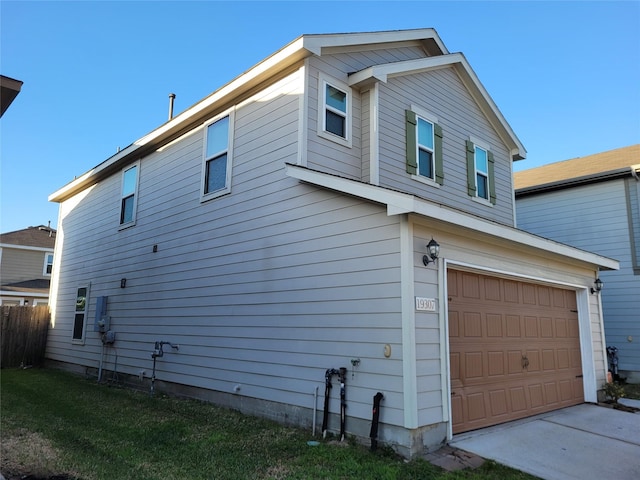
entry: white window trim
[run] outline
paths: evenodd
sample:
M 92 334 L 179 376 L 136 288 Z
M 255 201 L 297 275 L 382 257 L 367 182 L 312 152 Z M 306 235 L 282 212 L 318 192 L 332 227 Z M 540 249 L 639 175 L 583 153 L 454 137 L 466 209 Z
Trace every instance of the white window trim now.
M 121 170 L 120 199 L 119 215 L 118 220 L 119 226 L 119 230 L 125 229 L 135 225 L 137 217 L 137 209 L 139 186 L 140 176 L 141 172 L 140 165 L 141 162 L 139 160 L 134 163 L 129 165 Z M 122 216 L 122 205 L 125 173 L 133 168 L 136 168 L 136 182 L 134 192 L 134 198 L 132 220 L 124 223 L 119 223 Z
M 200 201 L 205 202 L 227 194 L 231 192 L 232 169 L 233 163 L 233 150 L 234 132 L 235 110 L 232 108 L 217 116 L 209 120 L 203 124 L 203 147 L 201 173 Z M 227 149 L 227 158 L 225 187 L 216 191 L 205 194 L 206 168 L 208 157 L 206 156 L 207 150 L 207 130 L 210 125 L 225 117 L 229 117 L 229 127 Z
M 435 178 L 436 174 L 435 172 L 436 166 L 435 157 L 436 159 L 435 142 L 435 125 L 439 123 L 437 117 L 421 107 L 411 103 L 410 109 L 415 113 L 417 117 L 431 123 L 433 127 L 432 133 L 434 146 L 432 154 L 433 171 L 434 177 L 432 178 L 427 177 L 417 174 L 411 175 L 412 179 L 425 184 L 439 189 L 441 185 L 437 183 Z M 418 125 L 416 121 L 416 160 L 418 163 L 418 172 L 419 170 L 419 142 Z
M 50 277 L 52 273 L 48 273 L 47 270 L 48 263 L 47 259 L 50 254 L 52 256 L 52 260 L 51 265 L 53 271 L 53 266 L 54 252 L 52 251 L 47 251 L 49 252 L 45 252 L 44 256 L 43 275 L 43 276 Z
M 491 202 L 490 197 L 490 184 L 491 180 L 489 176 L 488 153 L 492 150 L 490 145 L 473 137 L 469 137 L 470 141 L 474 144 L 474 180 L 476 188 L 475 196 L 471 197 L 472 200 L 485 206 L 493 207 L 494 206 Z M 484 149 L 487 153 L 487 171 L 486 175 L 487 181 L 487 190 L 488 198 L 479 197 L 478 193 L 477 174 L 480 173 L 484 175 L 483 171 L 479 173 L 476 167 L 475 150 L 475 146 Z
M 75 293 L 73 303 L 72 311 L 71 332 L 71 340 L 72 344 L 79 345 L 84 345 L 86 336 L 87 326 L 87 318 L 89 309 L 90 297 L 90 290 L 91 284 L 87 283 L 85 284 L 79 284 L 75 289 Z M 82 335 L 80 339 L 73 338 L 73 333 L 75 325 L 75 317 L 78 312 L 75 304 L 77 297 L 78 290 L 82 288 L 86 288 L 85 304 L 83 324 L 82 331 Z
M 346 84 L 338 80 L 321 73 L 318 78 L 318 123 L 317 132 L 319 136 L 350 148 L 352 147 L 352 89 Z M 326 99 L 326 86 L 329 85 L 345 93 L 347 105 L 346 106 L 345 132 L 346 138 L 341 137 L 326 130 L 326 122 L 325 109 L 327 108 Z

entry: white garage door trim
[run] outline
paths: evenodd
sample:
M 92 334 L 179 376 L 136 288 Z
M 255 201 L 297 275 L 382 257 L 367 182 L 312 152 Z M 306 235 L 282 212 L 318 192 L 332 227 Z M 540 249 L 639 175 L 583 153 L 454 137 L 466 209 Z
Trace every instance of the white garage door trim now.
M 443 412 L 447 423 L 447 440 L 453 439 L 452 413 L 450 406 L 451 396 L 449 332 L 449 324 L 447 304 L 445 300 L 448 296 L 447 273 L 449 268 L 468 270 L 478 273 L 487 273 L 499 276 L 528 282 L 568 288 L 576 291 L 576 298 L 578 309 L 578 314 L 584 393 L 585 402 L 597 402 L 597 390 L 595 368 L 595 362 L 593 352 L 593 339 L 591 329 L 591 314 L 589 306 L 589 289 L 584 286 L 566 282 L 561 282 L 547 278 L 523 275 L 518 273 L 495 269 L 453 260 L 442 259 L 439 279 L 441 287 L 439 299 L 441 324 L 441 344 L 445 346 L 442 352 L 441 364 L 442 368 L 441 376 L 442 380 L 443 403 L 446 407 Z M 588 344 L 590 348 L 583 347 Z

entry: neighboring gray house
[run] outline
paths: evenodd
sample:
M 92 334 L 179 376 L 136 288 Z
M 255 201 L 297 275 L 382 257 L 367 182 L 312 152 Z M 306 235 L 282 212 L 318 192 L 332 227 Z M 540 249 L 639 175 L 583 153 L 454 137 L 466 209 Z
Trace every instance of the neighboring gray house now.
M 600 270 L 618 269 L 617 261 L 536 236 L 515 228 L 512 162 L 527 153 L 462 54 L 449 52 L 433 29 L 301 36 L 229 83 L 49 196 L 61 205 L 52 290 L 52 321 L 46 355 L 52 365 L 79 371 L 108 372 L 150 388 L 156 342 L 171 342 L 155 360 L 155 387 L 310 428 L 316 405 L 320 424 L 326 370 L 346 368 L 346 434 L 368 438 L 374 394 L 383 393 L 379 439 L 407 457 L 438 446 L 457 433 L 587 401 L 595 402 L 607 369 L 599 295 L 589 292 Z M 339 390 L 334 377 L 328 429 L 338 431 Z M 432 262 L 426 251 L 432 239 L 439 244 L 439 256 Z
M 42 225 L 0 234 L 0 305 L 32 306 L 48 304 L 50 283 L 53 266 L 54 250 L 56 231 L 48 226 Z
M 605 285 L 601 294 L 607 345 L 618 349 L 620 375 L 631 382 L 640 382 L 640 144 L 559 162 L 515 173 L 516 199 L 518 226 L 523 229 L 568 244 L 620 260 L 620 270 L 602 272 L 600 276 Z

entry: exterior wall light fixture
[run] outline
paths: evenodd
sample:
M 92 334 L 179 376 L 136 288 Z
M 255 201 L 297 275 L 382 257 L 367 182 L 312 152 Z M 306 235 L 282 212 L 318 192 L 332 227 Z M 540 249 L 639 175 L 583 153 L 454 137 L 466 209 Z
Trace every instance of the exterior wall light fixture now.
M 594 287 L 590 288 L 591 294 L 600 293 L 603 287 L 603 283 L 599 278 L 595 278 L 597 279 L 594 282 Z
M 426 245 L 428 254 L 423 256 L 423 264 L 427 267 L 430 262 L 434 264 L 439 255 L 440 247 L 438 243 L 432 238 L 430 242 Z

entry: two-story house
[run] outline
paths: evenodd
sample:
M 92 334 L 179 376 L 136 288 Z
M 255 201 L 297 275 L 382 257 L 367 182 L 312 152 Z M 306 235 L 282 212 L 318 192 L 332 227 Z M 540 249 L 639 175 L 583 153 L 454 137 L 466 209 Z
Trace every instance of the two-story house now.
M 50 283 L 53 264 L 56 230 L 48 226 L 41 225 L 11 232 L 0 234 L 0 305 L 48 305 Z
M 88 368 L 117 371 L 122 378 L 309 427 L 323 398 L 326 374 L 332 382 L 326 420 L 329 431 L 368 438 L 374 394 L 383 393 L 378 440 L 409 456 L 440 445 L 454 434 L 583 402 L 594 402 L 607 373 L 599 295 L 591 292 L 600 270 L 619 268 L 616 261 L 515 229 L 512 162 L 525 157 L 526 151 L 462 53 L 450 53 L 433 28 L 369 33 L 304 35 L 50 196 L 61 205 L 52 290 L 52 325 L 46 354 L 51 364 L 84 372 Z M 346 369 L 344 424 L 334 370 Z M 114 333 L 116 353 L 102 343 L 106 328 Z
M 603 308 L 606 341 L 618 358 L 618 374 L 630 382 L 640 383 L 640 144 L 638 144 L 582 157 L 561 161 L 515 173 L 516 200 L 518 227 L 576 247 L 590 250 L 620 260 L 620 271 L 603 271 L 600 276 L 604 284 L 601 296 Z M 610 367 L 615 374 L 616 364 Z

